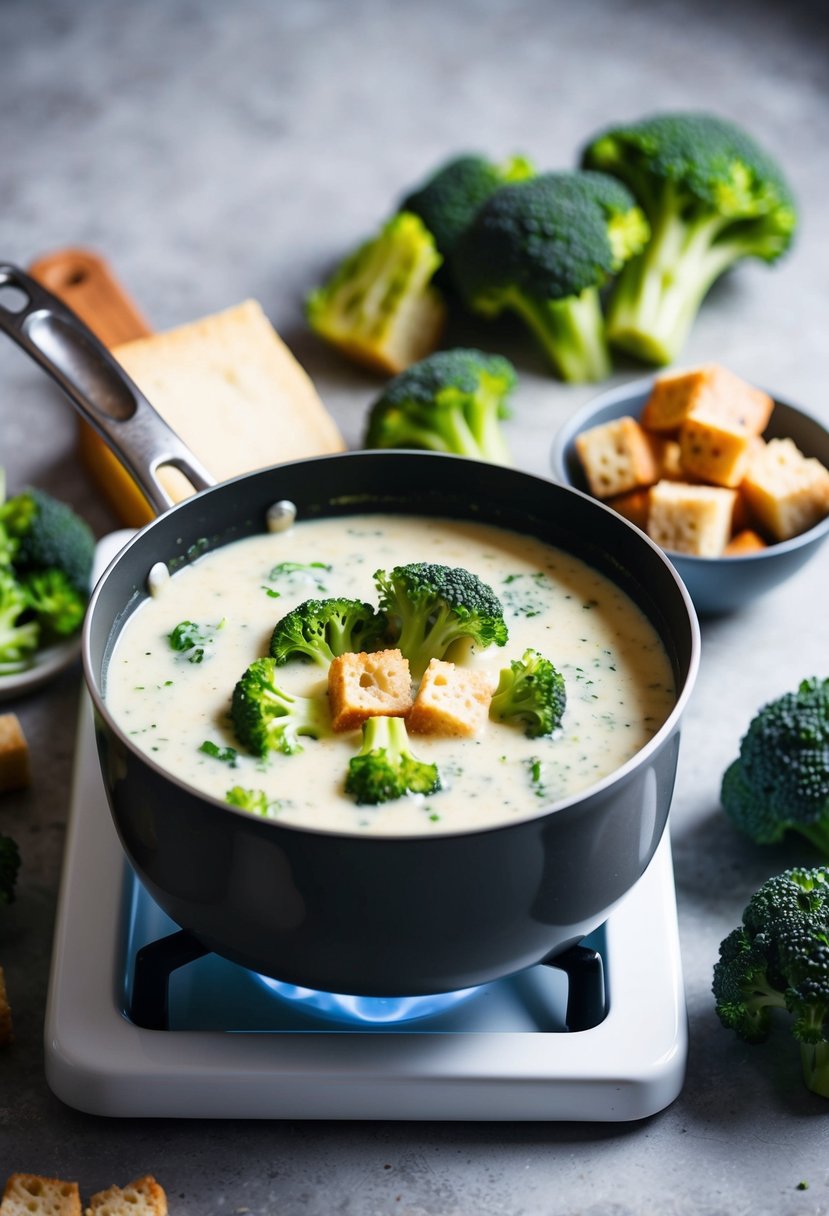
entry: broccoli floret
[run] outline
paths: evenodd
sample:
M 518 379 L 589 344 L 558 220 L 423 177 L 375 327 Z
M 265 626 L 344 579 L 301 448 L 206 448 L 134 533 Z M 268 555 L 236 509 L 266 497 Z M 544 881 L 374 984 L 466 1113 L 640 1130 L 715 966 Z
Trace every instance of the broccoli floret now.
M 343 598 L 333 598 L 324 600 L 308 600 L 299 605 L 276 624 L 270 641 L 270 655 L 280 667 L 293 657 L 302 657 L 323 666 L 329 665 L 334 658 L 345 653 L 366 651 L 375 647 L 385 631 L 386 621 L 369 603 Z
M 521 660 L 513 660 L 508 667 L 501 670 L 498 684 L 490 705 L 490 716 L 498 720 L 516 719 L 524 724 L 526 736 L 530 738 L 551 735 L 560 725 L 566 704 L 566 696 L 564 678 L 551 662 L 531 647 L 525 651 Z
M 776 843 L 790 830 L 800 832 L 829 860 L 829 679 L 810 678 L 801 682 L 797 691 L 785 694 L 762 707 L 752 720 L 741 743 L 739 756 L 724 773 L 721 790 L 721 801 L 725 811 L 736 826 L 759 844 Z
M 267 576 L 269 582 L 284 583 L 290 587 L 306 584 L 311 581 L 318 592 L 326 593 L 326 583 L 321 572 L 330 573 L 331 565 L 317 561 L 305 563 L 290 561 L 283 561 L 273 566 Z M 278 589 L 264 588 L 272 598 L 279 598 L 282 593 Z
M 510 457 L 499 423 L 509 415 L 507 400 L 516 383 L 515 369 L 507 359 L 472 349 L 453 349 L 437 352 L 413 365 L 390 381 L 370 410 L 365 439 L 366 448 L 414 448 L 447 452 L 500 464 L 510 464 Z
M 386 222 L 379 233 L 346 257 L 326 284 L 312 292 L 307 301 L 307 316 L 312 329 L 350 358 L 381 372 L 395 374 L 436 348 L 445 323 L 446 311 L 441 293 L 430 283 L 442 260 L 432 236 L 417 216 L 403 211 Z
M 513 156 L 502 164 L 492 163 L 480 154 L 468 154 L 454 158 L 440 167 L 434 174 L 404 200 L 399 209 L 417 214 L 434 237 L 438 251 L 447 262 L 437 273 L 442 277 L 447 267 L 451 270 L 451 256 L 458 238 L 469 225 L 480 206 L 502 185 L 525 180 L 535 175 L 535 169 L 527 159 L 521 156 Z
M 21 860 L 18 846 L 14 839 L 0 833 L 0 904 L 9 904 L 14 901 L 16 886 Z
M 457 243 L 452 264 L 455 278 L 468 307 L 488 317 L 509 309 L 518 314 L 534 333 L 556 370 L 567 381 L 576 382 L 603 379 L 610 369 L 599 290 L 646 242 L 649 232 L 645 217 L 624 185 L 600 172 L 547 173 L 525 182 L 500 188 L 485 202 Z
M 0 523 L 15 543 L 13 563 L 18 576 L 30 572 L 42 572 L 53 569 L 61 571 L 75 590 L 84 596 L 88 595 L 95 545 L 93 533 L 87 524 L 68 505 L 37 489 L 30 489 L 9 499 L 0 506 Z
M 22 669 L 32 662 L 40 640 L 40 630 L 36 620 L 31 619 L 26 592 L 10 570 L 0 568 L 0 673 L 9 674 Z
M 76 588 L 62 570 L 54 569 L 29 573 L 20 580 L 29 609 L 34 613 L 38 624 L 46 636 L 66 637 L 72 634 L 80 627 L 85 613 L 87 597 Z
M 233 693 L 231 707 L 231 721 L 236 737 L 249 751 L 262 758 L 275 751 L 289 755 L 303 751 L 299 738 L 305 736 L 318 739 L 329 732 L 330 717 L 326 698 L 306 697 L 287 692 L 278 685 L 276 675 L 276 661 L 270 656 L 253 661 L 236 685 Z
M 412 753 L 405 724 L 402 718 L 378 716 L 368 719 L 363 726 L 363 740 L 360 752 L 350 760 L 345 785 L 346 791 L 360 804 L 376 804 L 400 798 L 409 793 L 428 795 L 435 793 L 442 787 L 437 765 L 418 760 Z
M 800 1046 L 804 1081 L 810 1090 L 829 1099 L 829 867 L 811 869 L 793 869 L 766 881 L 750 900 L 742 917 L 743 923 L 722 941 L 719 960 L 714 967 L 713 988 L 717 1013 L 722 1023 L 750 1043 L 765 1041 L 771 1026 L 770 1010 L 784 1007 L 793 1017 L 790 1030 Z
M 233 806 L 264 817 L 272 817 L 278 809 L 278 803 L 270 802 L 262 789 L 250 789 L 239 786 L 235 786 L 226 792 L 225 799 L 227 803 Z
M 226 619 L 222 618 L 216 625 L 203 625 L 187 620 L 181 622 L 175 626 L 168 636 L 168 640 L 172 649 L 178 651 L 192 663 L 200 663 L 204 661 L 206 649 L 214 643 L 218 634 L 226 626 Z
M 390 573 L 378 569 L 374 576 L 380 595 L 380 607 L 389 620 L 395 644 L 409 661 L 413 676 L 419 679 L 432 658 L 443 659 L 451 644 L 463 638 L 469 638 L 482 648 L 505 645 L 508 635 L 502 606 L 492 589 L 467 570 L 429 563 L 414 563 L 393 568 Z
M 613 128 L 591 139 L 583 154 L 583 166 L 615 175 L 630 188 L 650 221 L 652 236 L 644 251 L 624 268 L 615 286 L 608 313 L 608 337 L 611 343 L 653 363 L 669 363 L 680 351 L 707 292 L 716 279 L 739 260 L 750 256 L 772 263 L 789 248 L 797 221 L 794 199 L 778 165 L 739 125 L 702 112 L 658 115 L 630 125 Z

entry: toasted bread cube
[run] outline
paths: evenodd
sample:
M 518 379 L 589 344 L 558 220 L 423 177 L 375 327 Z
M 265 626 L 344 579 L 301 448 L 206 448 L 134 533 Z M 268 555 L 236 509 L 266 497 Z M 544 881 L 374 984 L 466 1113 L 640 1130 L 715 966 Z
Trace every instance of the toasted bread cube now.
M 24 788 L 31 783 L 31 775 L 28 746 L 19 721 L 16 715 L 12 713 L 0 714 L 0 792 Z
M 0 966 L 0 1047 L 8 1046 L 14 1039 L 11 1007 L 8 998 L 3 968 Z
M 650 507 L 647 530 L 649 536 L 664 549 L 675 552 L 708 557 L 721 556 L 730 538 L 732 515 L 736 491 L 727 488 L 661 481 L 650 491 Z
M 740 484 L 748 468 L 751 439 L 750 434 L 739 425 L 719 418 L 715 415 L 699 413 L 688 419 L 681 426 L 679 436 L 681 466 L 686 474 L 712 484 L 732 488 Z
M 415 733 L 470 737 L 478 733 L 487 722 L 493 691 L 491 679 L 487 674 L 470 670 L 445 661 L 432 658 L 422 678 L 416 699 L 407 719 L 408 728 Z
M 695 369 L 665 374 L 656 378 L 650 395 L 643 409 L 641 422 L 646 429 L 657 432 L 675 432 L 685 420 L 702 412 L 713 414 L 742 428 L 750 434 L 760 435 L 768 423 L 773 407 L 772 398 L 719 365 L 712 364 Z
M 637 421 L 628 415 L 588 429 L 576 437 L 575 446 L 583 467 L 590 491 L 595 497 L 606 499 L 641 486 L 653 484 L 658 478 L 658 463 L 651 442 Z
M 762 449 L 752 454 L 747 473 L 741 488 L 751 511 L 762 527 L 775 539 L 781 541 L 796 536 L 812 527 L 829 513 L 829 472 L 818 459 L 805 457 L 791 439 L 771 439 Z
M 646 530 L 649 508 L 650 492 L 648 487 L 630 491 L 607 500 L 607 505 L 641 529 Z
M 338 732 L 355 730 L 367 719 L 374 716 L 405 716 L 412 707 L 412 686 L 408 660 L 396 648 L 372 653 L 346 653 L 334 659 L 329 668 L 328 690 L 333 729 Z
M 766 541 L 755 531 L 751 529 L 743 529 L 734 534 L 732 538 L 725 547 L 723 556 L 737 556 L 748 553 L 761 551 L 768 547 Z
M 15 1173 L 10 1176 L 6 1184 L 0 1204 L 0 1216 L 81 1216 L 81 1207 L 78 1183 L 29 1174 Z
M 746 530 L 756 530 L 756 525 L 741 485 L 737 489 L 732 518 L 732 536 L 736 536 L 737 534 Z
M 166 1195 L 163 1189 L 151 1175 L 146 1175 L 129 1183 L 123 1189 L 114 1185 L 106 1190 L 92 1195 L 89 1205 L 85 1210 L 85 1216 L 167 1216 L 168 1209 Z
M 687 480 L 687 473 L 682 469 L 681 460 L 681 448 L 678 440 L 662 438 L 661 444 L 658 450 L 659 470 L 659 480 L 665 479 L 670 480 Z M 654 439 L 660 438 L 654 435 Z

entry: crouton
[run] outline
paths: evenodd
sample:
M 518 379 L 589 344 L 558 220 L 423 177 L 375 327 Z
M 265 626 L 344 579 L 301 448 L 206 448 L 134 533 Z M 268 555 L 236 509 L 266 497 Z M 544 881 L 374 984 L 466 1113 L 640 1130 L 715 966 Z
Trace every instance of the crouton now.
M 770 396 L 719 365 L 712 364 L 695 369 L 664 374 L 656 378 L 650 395 L 643 409 L 641 420 L 644 428 L 657 432 L 675 432 L 685 420 L 702 412 L 713 415 L 756 435 L 761 434 L 767 426 L 774 404 Z
M 24 788 L 30 784 L 31 776 L 28 747 L 19 721 L 16 715 L 12 713 L 0 714 L 0 792 Z
M 328 692 L 334 731 L 340 732 L 358 729 L 367 718 L 375 716 L 405 716 L 412 707 L 412 686 L 408 660 L 397 649 L 368 653 L 346 653 L 334 659 L 329 668 Z
M 658 458 L 659 480 L 665 479 L 670 480 L 688 480 L 688 474 L 681 466 L 681 449 L 678 440 L 663 438 L 657 450 Z M 659 438 L 655 436 L 651 439 Z
M 70 1182 L 31 1174 L 15 1173 L 10 1176 L 6 1184 L 0 1204 L 0 1216 L 81 1216 L 81 1204 L 77 1182 Z
M 11 1044 L 14 1038 L 11 1006 L 8 999 L 3 968 L 0 966 L 0 1047 L 5 1047 Z
M 768 547 L 766 541 L 755 531 L 751 529 L 742 529 L 734 534 L 723 551 L 723 556 L 738 556 L 749 553 L 761 551 Z
M 408 729 L 414 733 L 470 737 L 479 732 L 487 721 L 493 692 L 492 682 L 488 675 L 433 658 L 423 676 L 413 705 L 407 719 Z
M 685 473 L 696 479 L 728 488 L 735 488 L 742 481 L 748 467 L 751 437 L 748 431 L 738 424 L 719 418 L 714 413 L 700 412 L 685 421 L 679 430 L 680 464 Z
M 88 1206 L 85 1210 L 85 1216 L 167 1216 L 167 1201 L 165 1191 L 150 1174 L 135 1180 L 122 1189 L 114 1185 L 106 1190 L 92 1195 Z
M 663 548 L 670 551 L 708 557 L 720 556 L 730 538 L 732 527 L 732 515 L 736 493 L 733 489 L 665 481 L 661 481 L 650 491 L 650 508 L 647 527 L 648 535 Z
M 762 449 L 752 454 L 747 473 L 741 488 L 750 510 L 762 527 L 777 541 L 787 540 L 807 530 L 829 514 L 829 472 L 818 459 L 805 457 L 791 439 L 771 439 Z
M 642 486 L 653 484 L 659 477 L 658 459 L 650 440 L 637 421 L 628 415 L 580 432 L 574 441 L 591 492 L 595 497 L 606 499 Z
M 649 488 L 641 488 L 619 495 L 607 500 L 607 505 L 641 529 L 646 529 L 649 510 L 650 492 Z

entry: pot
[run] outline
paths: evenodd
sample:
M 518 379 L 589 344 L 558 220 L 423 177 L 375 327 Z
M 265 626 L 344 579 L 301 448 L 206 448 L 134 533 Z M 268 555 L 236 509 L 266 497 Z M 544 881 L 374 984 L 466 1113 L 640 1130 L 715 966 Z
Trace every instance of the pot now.
M 21 271 L 0 266 L 0 282 L 21 292 L 26 302 L 13 313 L 0 307 L 0 325 L 52 375 L 134 475 L 160 516 L 135 535 L 106 570 L 90 600 L 82 641 L 85 677 L 94 707 L 97 743 L 109 804 L 126 855 L 151 894 L 169 916 L 211 950 L 267 976 L 311 988 L 369 996 L 419 995 L 473 987 L 557 956 L 599 926 L 644 872 L 664 832 L 675 779 L 682 716 L 696 676 L 699 656 L 698 622 L 684 586 L 660 550 L 618 515 L 577 490 L 513 469 L 446 455 L 405 451 L 360 451 L 278 465 L 216 486 L 97 340 L 68 309 Z M 671 659 L 678 693 L 675 709 L 652 740 L 620 769 L 577 796 L 554 803 L 533 818 L 483 830 L 437 836 L 387 837 L 318 831 L 261 819 L 193 790 L 137 749 L 110 716 L 104 695 L 108 654 L 125 622 L 146 596 L 147 574 L 159 560 L 173 569 L 206 551 L 263 530 L 267 509 L 279 501 L 293 502 L 301 519 L 369 512 L 397 512 L 480 520 L 534 536 L 586 559 L 624 589 L 652 621 Z M 201 492 L 171 508 L 155 473 L 165 462 L 177 465 Z

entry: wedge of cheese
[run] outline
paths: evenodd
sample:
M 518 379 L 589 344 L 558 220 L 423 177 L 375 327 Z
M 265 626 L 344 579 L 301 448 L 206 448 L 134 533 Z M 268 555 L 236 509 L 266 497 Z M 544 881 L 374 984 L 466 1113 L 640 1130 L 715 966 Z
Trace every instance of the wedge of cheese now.
M 111 351 L 148 399 L 217 481 L 289 460 L 344 450 L 345 444 L 337 426 L 322 403 L 310 379 L 277 334 L 257 302 L 251 300 L 181 327 L 115 346 Z M 81 432 L 82 457 L 124 523 L 136 527 L 153 517 L 144 497 L 100 438 L 88 429 Z M 160 469 L 159 477 L 175 502 L 189 495 L 193 490 L 178 469 Z

